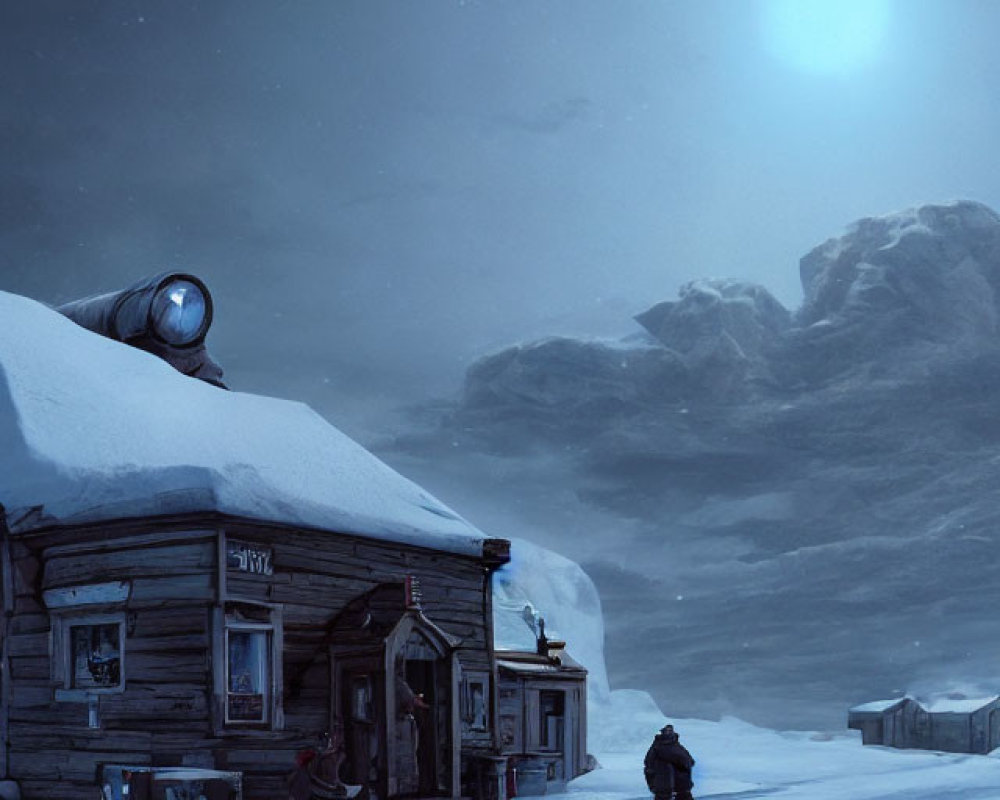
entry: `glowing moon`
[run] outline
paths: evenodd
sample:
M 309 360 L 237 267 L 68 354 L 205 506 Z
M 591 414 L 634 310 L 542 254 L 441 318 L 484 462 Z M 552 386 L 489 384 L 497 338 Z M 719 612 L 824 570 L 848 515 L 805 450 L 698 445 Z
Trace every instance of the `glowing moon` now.
M 879 54 L 889 20 L 889 0 L 764 0 L 762 7 L 762 29 L 766 45 L 773 54 L 788 64 L 807 72 L 829 75 L 842 75 L 860 69 L 874 60 Z

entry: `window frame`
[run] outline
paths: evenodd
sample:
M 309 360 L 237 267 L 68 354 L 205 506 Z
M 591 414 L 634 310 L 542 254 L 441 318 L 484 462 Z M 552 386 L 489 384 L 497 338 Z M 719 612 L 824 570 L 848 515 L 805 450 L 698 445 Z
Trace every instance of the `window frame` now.
M 213 655 L 215 730 L 216 735 L 244 734 L 251 735 L 255 732 L 284 730 L 283 697 L 283 632 L 281 605 L 231 598 L 223 606 L 215 609 L 215 629 Z M 265 632 L 267 642 L 264 710 L 264 720 L 247 720 L 231 719 L 229 713 L 229 631 Z M 242 609 L 264 619 L 247 619 L 236 616 Z
M 491 717 L 490 674 L 484 671 L 463 672 L 462 681 L 462 688 L 460 700 L 462 721 L 472 731 L 490 731 Z M 482 687 L 482 718 L 481 723 L 476 719 L 474 697 L 475 693 L 473 689 L 474 684 Z
M 51 613 L 53 651 L 53 680 L 58 685 L 56 689 L 57 699 L 70 695 L 84 697 L 90 695 L 125 693 L 127 681 L 126 645 L 127 633 L 127 616 L 124 611 L 97 613 Z M 119 680 L 117 685 L 105 687 L 92 687 L 74 686 L 75 666 L 73 662 L 72 629 L 82 627 L 92 627 L 106 625 L 118 625 L 119 665 Z
M 240 726 L 257 726 L 262 727 L 271 725 L 273 710 L 273 696 L 274 626 L 270 623 L 252 622 L 232 619 L 227 616 L 224 633 L 225 671 L 225 696 L 223 706 L 223 722 L 227 727 Z M 230 717 L 230 696 L 238 693 L 230 691 L 230 633 L 265 633 L 265 642 L 264 665 L 266 669 L 261 683 L 263 698 L 262 703 L 263 719 L 234 719 Z
M 568 697 L 565 688 L 539 688 L 539 711 L 538 726 L 539 734 L 538 741 L 539 749 L 546 752 L 564 752 L 566 748 L 567 735 L 566 726 Z M 553 718 L 562 723 L 557 725 L 556 742 L 549 742 L 548 725 L 549 718 Z M 555 700 L 556 713 L 546 714 L 546 695 Z M 561 734 L 562 743 L 557 740 Z

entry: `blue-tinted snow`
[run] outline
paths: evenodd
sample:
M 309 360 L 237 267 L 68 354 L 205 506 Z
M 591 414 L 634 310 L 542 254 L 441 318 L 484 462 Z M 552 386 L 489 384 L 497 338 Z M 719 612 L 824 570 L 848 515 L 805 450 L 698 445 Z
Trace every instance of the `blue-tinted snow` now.
M 21 532 L 45 526 L 188 512 L 215 511 L 237 516 L 367 536 L 473 555 L 480 553 L 485 535 L 416 485 L 397 473 L 301 403 L 223 390 L 182 375 L 156 357 L 86 331 L 45 306 L 25 298 L 0 291 L 0 502 L 5 506 L 12 531 Z

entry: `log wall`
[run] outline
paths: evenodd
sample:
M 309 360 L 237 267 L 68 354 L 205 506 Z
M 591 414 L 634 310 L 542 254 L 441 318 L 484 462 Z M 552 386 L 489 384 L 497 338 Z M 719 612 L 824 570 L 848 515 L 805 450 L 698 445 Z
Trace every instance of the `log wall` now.
M 14 613 L 9 625 L 11 776 L 21 783 L 24 798 L 94 799 L 99 764 L 178 765 L 243 771 L 245 800 L 281 797 L 297 752 L 316 743 L 316 733 L 329 729 L 329 669 L 324 645 L 325 627 L 349 601 L 385 582 L 400 582 L 409 574 L 420 580 L 426 617 L 461 641 L 457 654 L 463 669 L 492 672 L 486 569 L 477 559 L 350 536 L 213 520 L 208 524 L 124 524 L 20 537 L 10 543 Z M 283 624 L 284 730 L 235 730 L 220 726 L 213 668 L 213 621 L 229 601 L 251 601 L 279 607 Z M 53 667 L 53 615 L 104 612 L 125 612 L 124 692 L 97 695 L 98 729 L 88 727 L 89 699 L 68 690 Z M 127 584 L 128 598 L 124 603 L 49 610 L 45 604 L 54 590 L 116 582 Z M 246 574 L 220 565 L 225 537 L 273 549 L 273 575 Z M 492 731 L 464 733 L 463 751 L 491 752 Z M 295 693 L 288 686 L 293 677 L 298 681 Z

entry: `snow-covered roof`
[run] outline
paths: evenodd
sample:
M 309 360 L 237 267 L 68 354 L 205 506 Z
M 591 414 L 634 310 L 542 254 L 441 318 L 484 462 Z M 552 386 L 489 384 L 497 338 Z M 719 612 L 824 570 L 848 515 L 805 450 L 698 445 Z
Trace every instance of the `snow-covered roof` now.
M 184 376 L 152 355 L 89 332 L 38 302 L 0 291 L 0 501 L 6 509 L 10 529 L 16 533 L 52 526 L 192 512 L 218 512 L 239 517 L 361 535 L 470 555 L 481 555 L 485 535 L 415 484 L 397 473 L 301 403 L 223 390 Z
M 921 706 L 930 713 L 972 713 L 1000 699 L 999 695 L 994 695 L 975 697 L 967 697 L 961 694 L 946 693 L 941 695 L 933 696 L 926 700 L 919 701 Z
M 570 672 L 583 673 L 587 670 L 568 656 L 562 655 L 559 664 L 549 662 L 516 660 L 501 658 L 497 658 L 497 665 L 512 672 L 526 674 L 546 674 L 565 675 Z
M 991 695 L 975 697 L 969 697 L 960 693 L 944 693 L 924 699 L 918 699 L 909 695 L 888 700 L 874 701 L 849 708 L 850 713 L 860 713 L 869 712 L 876 713 L 886 711 L 907 699 L 912 700 L 924 710 L 930 713 L 972 713 L 1000 699 L 1000 695 Z
M 888 700 L 873 701 L 852 707 L 848 710 L 853 713 L 862 713 L 869 712 L 876 713 L 884 711 L 897 705 L 907 698 L 903 697 L 899 697 Z

